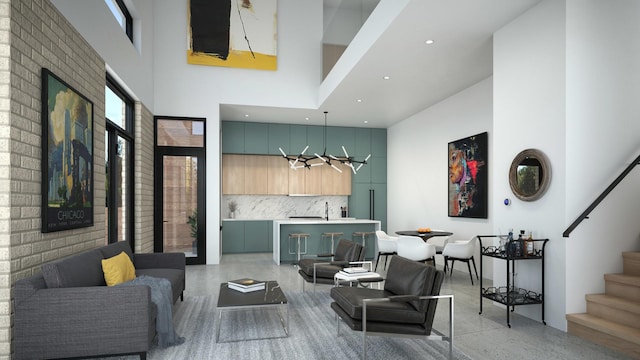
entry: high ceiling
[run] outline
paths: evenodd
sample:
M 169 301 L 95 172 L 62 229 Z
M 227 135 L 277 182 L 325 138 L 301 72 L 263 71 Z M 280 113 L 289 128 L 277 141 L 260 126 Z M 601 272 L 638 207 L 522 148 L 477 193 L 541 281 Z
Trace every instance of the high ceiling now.
M 323 124 L 323 111 L 330 111 L 329 125 L 363 127 L 386 128 L 439 102 L 492 75 L 492 34 L 541 0 L 409 0 L 407 5 L 382 33 L 360 59 L 352 59 L 354 66 L 315 109 L 297 109 L 232 105 L 221 105 L 221 120 L 249 121 L 244 114 L 251 114 L 250 121 L 301 124 Z M 331 0 L 324 5 L 338 5 L 339 1 Z M 377 8 L 368 19 L 375 19 Z M 399 0 L 381 0 L 378 9 L 387 1 Z M 425 40 L 433 40 L 434 44 L 426 45 Z M 390 80 L 384 80 L 383 76 L 389 76 Z

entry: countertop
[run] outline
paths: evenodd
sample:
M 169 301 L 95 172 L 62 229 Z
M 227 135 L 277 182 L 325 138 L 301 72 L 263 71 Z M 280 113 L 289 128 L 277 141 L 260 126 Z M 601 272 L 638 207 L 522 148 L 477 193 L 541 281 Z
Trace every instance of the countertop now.
M 342 223 L 350 221 L 375 221 L 377 220 L 359 219 L 348 217 L 346 218 L 330 218 L 328 222 L 326 219 L 306 218 L 290 218 L 268 219 L 242 218 L 226 218 L 221 221 L 277 221 L 281 223 L 289 222 L 294 223 L 306 222 L 313 223 L 325 223 L 338 222 Z

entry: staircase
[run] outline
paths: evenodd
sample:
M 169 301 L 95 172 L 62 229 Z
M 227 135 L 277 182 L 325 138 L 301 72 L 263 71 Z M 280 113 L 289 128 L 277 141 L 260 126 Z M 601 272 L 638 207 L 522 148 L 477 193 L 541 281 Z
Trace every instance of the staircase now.
M 587 313 L 566 315 L 568 333 L 582 337 L 591 341 L 621 352 L 640 360 L 640 252 L 623 252 L 623 274 L 605 274 L 605 294 L 586 294 L 587 308 Z

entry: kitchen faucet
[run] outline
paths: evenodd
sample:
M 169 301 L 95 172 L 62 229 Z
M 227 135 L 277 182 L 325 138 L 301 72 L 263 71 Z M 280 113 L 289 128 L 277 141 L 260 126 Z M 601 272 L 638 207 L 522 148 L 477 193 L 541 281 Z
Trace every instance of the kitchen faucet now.
M 328 202 L 325 202 L 325 217 L 328 222 L 329 219 L 329 213 L 328 206 Z

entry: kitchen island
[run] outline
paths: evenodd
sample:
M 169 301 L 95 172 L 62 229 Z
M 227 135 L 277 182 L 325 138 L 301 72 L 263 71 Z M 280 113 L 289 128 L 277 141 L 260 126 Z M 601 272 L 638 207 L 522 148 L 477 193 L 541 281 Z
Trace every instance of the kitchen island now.
M 321 234 L 327 232 L 341 232 L 345 234 L 339 238 L 346 239 L 352 239 L 352 233 L 364 231 L 373 232 L 381 229 L 381 222 L 377 220 L 341 218 L 327 220 L 319 219 L 297 219 L 273 220 L 273 259 L 276 264 L 280 264 L 283 262 L 294 262 L 297 258 L 296 249 L 297 242 L 293 240 L 289 243 L 289 234 L 294 233 L 306 233 L 310 234 L 306 245 L 306 255 L 313 255 L 321 253 L 328 253 L 330 250 L 330 241 L 323 239 Z M 375 234 L 368 237 L 366 244 L 366 259 L 373 259 L 377 252 L 376 247 Z M 336 245 L 339 239 L 335 239 Z M 303 245 L 301 250 L 305 250 Z

